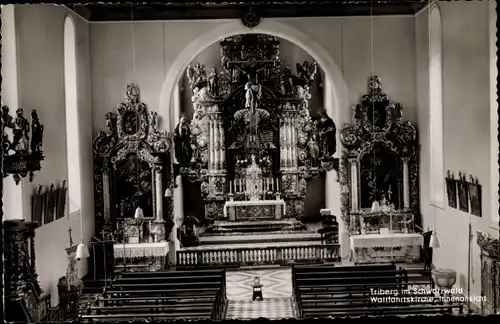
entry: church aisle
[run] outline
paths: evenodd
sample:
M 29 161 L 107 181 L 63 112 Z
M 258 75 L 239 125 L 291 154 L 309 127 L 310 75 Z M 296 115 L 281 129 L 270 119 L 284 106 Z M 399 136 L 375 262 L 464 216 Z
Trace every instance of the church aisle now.
M 292 300 L 292 286 L 291 269 L 287 267 L 278 267 L 273 269 L 255 269 L 236 271 L 228 271 L 226 274 L 226 281 L 228 304 L 226 315 L 226 319 L 255 319 L 261 317 L 273 319 L 291 318 L 295 317 L 294 314 Z M 260 282 L 263 286 L 262 291 L 264 299 L 260 300 L 252 301 L 253 288 L 252 287 L 255 277 L 259 277 Z

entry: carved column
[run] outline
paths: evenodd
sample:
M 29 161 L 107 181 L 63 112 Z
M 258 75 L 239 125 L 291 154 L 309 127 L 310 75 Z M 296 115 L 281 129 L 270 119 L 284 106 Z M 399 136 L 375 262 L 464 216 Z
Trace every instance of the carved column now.
M 220 153 L 219 155 L 220 150 L 220 146 L 219 127 L 219 119 L 217 115 L 214 115 L 213 125 L 214 149 L 214 169 L 219 171 L 220 167 Z
M 280 141 L 280 168 L 286 166 L 286 149 L 285 134 L 286 136 L 285 127 L 285 122 L 283 122 L 280 126 L 280 131 L 279 135 Z
M 208 157 L 209 157 L 208 162 L 208 169 L 211 170 L 213 169 L 213 158 L 214 160 L 213 153 L 214 147 L 213 134 L 213 130 L 212 123 L 213 125 L 213 120 L 211 115 L 208 115 L 207 120 L 208 118 L 208 135 L 209 143 L 208 148 L 209 152 Z
M 102 169 L 103 199 L 103 205 L 104 213 L 103 211 L 104 219 L 104 224 L 105 228 L 109 225 L 111 225 L 111 207 L 110 178 L 109 174 L 110 174 L 109 162 L 105 160 L 103 164 L 104 164 Z
M 351 188 L 351 208 L 354 212 L 358 210 L 358 180 L 357 182 L 358 174 L 357 163 L 356 159 L 350 159 L 349 162 L 350 168 L 350 172 L 351 178 L 350 176 Z
M 291 135 L 292 141 L 291 139 L 292 151 L 292 155 L 291 153 L 292 159 L 292 167 L 296 167 L 298 164 L 297 145 L 297 135 L 296 137 L 297 132 L 295 119 L 292 119 L 291 123 L 292 125 L 291 129 L 292 137 Z
M 287 117 L 287 166 L 290 167 L 293 156 L 292 155 L 292 131 L 291 118 L 289 117 Z
M 220 169 L 224 169 L 225 163 L 225 137 L 224 130 L 222 122 L 222 120 L 220 120 L 218 125 L 219 129 L 219 135 L 220 149 L 219 154 L 220 152 L 219 162 L 220 160 Z
M 162 221 L 164 220 L 163 215 L 163 186 L 162 171 L 163 167 L 161 165 L 157 164 L 153 167 L 155 180 L 155 184 L 156 216 L 156 220 L 158 221 Z
M 410 159 L 408 157 L 404 157 L 403 159 L 402 157 L 403 165 L 403 198 L 404 206 L 403 204 L 404 209 L 406 209 L 410 208 L 410 197 L 409 184 L 410 186 L 409 179 L 409 171 L 408 164 Z

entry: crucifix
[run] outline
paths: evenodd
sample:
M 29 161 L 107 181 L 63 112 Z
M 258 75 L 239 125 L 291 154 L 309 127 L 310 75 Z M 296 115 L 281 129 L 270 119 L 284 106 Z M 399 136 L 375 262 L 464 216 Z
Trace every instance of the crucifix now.
M 254 58 L 244 61 L 232 61 L 227 64 L 232 69 L 237 69 L 243 74 L 247 76 L 248 80 L 244 87 L 245 93 L 245 108 L 248 109 L 248 127 L 246 147 L 250 152 L 252 154 L 258 153 L 259 148 L 258 133 L 259 116 L 258 111 L 261 102 L 262 94 L 262 85 L 259 83 L 258 74 L 261 70 L 266 69 L 271 65 L 275 66 L 276 62 L 272 60 L 260 60 Z

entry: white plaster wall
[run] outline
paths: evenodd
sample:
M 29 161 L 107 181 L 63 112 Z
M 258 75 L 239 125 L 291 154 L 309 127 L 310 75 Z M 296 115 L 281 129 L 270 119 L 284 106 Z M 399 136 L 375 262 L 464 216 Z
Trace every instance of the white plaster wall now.
M 2 79 L 1 95 L 2 99 L 2 105 L 7 105 L 10 109 L 9 113 L 15 117 L 15 111 L 19 106 L 17 59 L 15 20 L 15 5 L 2 5 L 2 55 L 1 59 L 2 63 L 1 71 Z M 2 179 L 4 188 L 2 198 L 4 206 L 4 220 L 23 219 L 23 195 L 22 193 L 23 183 L 16 185 L 11 175 Z M 12 133 L 8 132 L 9 139 L 12 139 Z
M 19 105 L 26 111 L 37 109 L 44 128 L 44 151 L 45 159 L 42 163 L 42 170 L 36 173 L 33 183 L 26 182 L 23 194 L 25 219 L 31 220 L 30 196 L 39 184 L 47 185 L 53 182 L 58 184 L 67 179 L 64 90 L 63 30 L 65 17 L 70 12 L 64 7 L 47 4 L 41 5 L 16 5 L 16 26 L 19 74 Z M 82 179 L 82 205 L 81 212 L 70 219 L 65 217 L 37 229 L 35 242 L 37 259 L 36 264 L 42 289 L 52 294 L 52 303 L 57 305 L 57 279 L 66 273 L 67 261 L 65 249 L 69 245 L 68 224 L 73 228 L 73 238 L 76 244 L 80 241 L 80 213 L 83 218 L 83 241 L 88 242 L 92 234 L 94 221 L 93 203 L 92 146 L 89 69 L 90 65 L 89 49 L 88 24 L 75 15 L 76 46 L 78 85 L 78 105 L 80 136 L 80 160 Z M 80 275 L 86 274 L 86 263 L 81 263 Z
M 230 22 L 229 20 L 210 20 L 206 21 L 182 21 L 119 23 L 90 23 L 93 124 L 94 132 L 105 128 L 105 113 L 115 108 L 124 98 L 126 83 L 136 80 L 140 86 L 142 100 L 151 109 L 163 113 L 158 107 L 161 88 L 167 71 L 180 54 L 192 40 L 219 25 Z M 355 104 L 366 91 L 368 78 L 372 72 L 372 56 L 370 44 L 370 19 L 365 17 L 353 17 L 351 18 L 302 18 L 270 19 L 301 31 L 309 38 L 323 47 L 342 71 L 349 91 L 349 104 Z M 374 73 L 382 76 L 385 90 L 393 100 L 403 103 L 406 117 L 415 122 L 416 116 L 414 49 L 414 29 L 413 16 L 372 18 L 374 46 L 373 57 Z M 134 25 L 135 41 L 135 58 L 136 74 L 134 75 L 132 60 L 133 56 L 132 25 Z M 338 122 L 339 126 L 350 119 L 350 107 L 338 107 L 346 112 L 346 116 Z
M 494 231 L 489 227 L 491 222 L 490 185 L 492 177 L 490 165 L 490 90 L 489 42 L 488 1 L 483 2 L 439 2 L 442 17 L 443 39 L 443 77 L 444 125 L 444 158 L 445 170 L 451 170 L 456 174 L 461 171 L 479 178 L 483 190 L 482 197 L 483 218 L 472 216 L 471 222 L 474 235 L 473 248 L 471 296 L 480 296 L 480 273 L 479 248 L 475 242 L 477 229 L 498 237 L 498 231 Z M 451 268 L 457 271 L 457 286 L 463 288 L 467 292 L 468 237 L 469 215 L 456 209 L 448 208 L 446 202 L 444 209 L 437 208 L 433 209 L 430 205 L 429 162 L 429 144 L 431 140 L 428 136 L 429 127 L 428 26 L 428 11 L 425 10 L 415 18 L 416 44 L 416 82 L 418 110 L 417 114 L 420 133 L 421 159 L 421 207 L 424 229 L 434 228 L 434 211 L 435 213 L 435 227 L 443 242 L 442 248 L 434 250 L 433 262 L 437 268 Z

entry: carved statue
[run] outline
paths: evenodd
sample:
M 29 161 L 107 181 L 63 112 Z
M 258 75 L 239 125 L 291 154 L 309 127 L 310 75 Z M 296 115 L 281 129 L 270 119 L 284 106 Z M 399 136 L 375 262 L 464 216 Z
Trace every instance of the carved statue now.
M 219 80 L 218 75 L 215 68 L 212 68 L 211 72 L 208 78 L 208 85 L 209 93 L 215 96 L 218 95 L 219 89 Z
M 191 138 L 191 132 L 187 121 L 182 117 L 179 123 L 176 127 L 174 131 L 174 137 L 175 153 L 177 160 L 180 164 L 186 164 L 190 162 L 192 157 Z
M 262 89 L 261 85 L 256 82 L 252 82 L 250 76 L 249 77 L 249 81 L 246 83 L 245 88 L 246 93 L 245 98 L 246 98 L 245 107 L 246 108 L 250 109 L 250 114 L 255 114 L 257 108 L 260 102 L 262 95 Z
M 13 141 L 11 145 L 11 149 L 22 152 L 28 150 L 28 145 L 29 135 L 28 137 L 29 129 L 29 124 L 27 120 L 23 115 L 23 109 L 19 108 L 16 112 L 17 115 L 14 122 L 13 137 Z
M 287 95 L 293 92 L 294 83 L 293 82 L 293 76 L 289 65 L 286 66 L 281 78 L 283 87 L 283 89 Z
M 308 147 L 311 160 L 311 166 L 318 166 L 319 152 L 320 154 L 318 145 L 316 141 L 316 135 L 313 135 L 308 142 Z
M 191 89 L 198 87 L 202 81 L 206 80 L 206 71 L 204 66 L 198 63 L 194 67 L 188 66 L 186 71 L 190 86 Z
M 317 73 L 317 64 L 318 63 L 314 62 L 310 65 L 306 60 L 302 64 L 298 63 L 296 64 L 297 74 L 298 79 L 305 85 L 310 85 L 313 80 L 314 82 L 314 79 Z
M 318 127 L 320 139 L 320 149 L 321 155 L 320 159 L 323 161 L 327 161 L 332 158 L 336 151 L 336 126 L 333 120 L 327 115 L 326 111 L 322 111 L 320 119 L 318 123 Z
M 12 128 L 14 128 L 13 118 L 9 113 L 9 107 L 4 105 L 1 107 L 2 111 L 2 119 L 4 127 L 6 126 Z
M 43 134 L 44 126 L 40 124 L 40 123 L 36 109 L 31 112 L 32 124 L 32 130 L 31 151 L 34 152 L 38 152 L 42 150 L 42 146 Z

